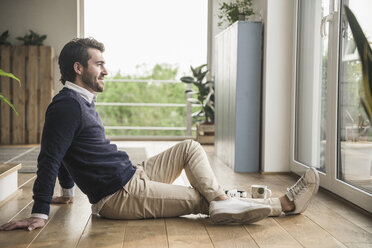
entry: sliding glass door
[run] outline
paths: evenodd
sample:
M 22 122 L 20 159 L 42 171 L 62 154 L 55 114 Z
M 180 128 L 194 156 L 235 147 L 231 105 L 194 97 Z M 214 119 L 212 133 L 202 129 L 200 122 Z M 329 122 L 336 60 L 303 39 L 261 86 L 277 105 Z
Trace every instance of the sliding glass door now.
M 362 85 L 362 80 L 361 65 L 355 44 L 342 8 L 341 15 L 341 30 L 339 38 L 340 42 L 339 71 L 339 95 L 338 108 L 339 112 L 338 119 L 339 125 L 338 142 L 339 154 L 337 178 L 348 184 L 368 193 L 372 193 L 372 126 L 361 104 L 360 99 L 364 93 Z M 363 30 L 367 38 L 372 42 L 372 16 L 370 12 L 372 9 L 372 1 L 368 0 L 350 0 L 342 2 L 352 10 Z
M 346 19 L 343 13 L 342 5 L 348 5 L 357 17 L 367 37 L 372 40 L 372 17 L 367 10 L 372 10 L 372 0 L 349 0 L 345 1 L 331 0 L 297 0 L 297 36 L 296 59 L 296 75 L 294 95 L 293 136 L 292 142 L 293 154 L 291 168 L 294 172 L 300 174 L 308 167 L 314 167 L 319 170 L 321 178 L 321 186 L 372 212 L 372 125 L 368 119 L 360 102 L 360 94 L 362 94 L 361 79 L 361 67 L 358 54 Z

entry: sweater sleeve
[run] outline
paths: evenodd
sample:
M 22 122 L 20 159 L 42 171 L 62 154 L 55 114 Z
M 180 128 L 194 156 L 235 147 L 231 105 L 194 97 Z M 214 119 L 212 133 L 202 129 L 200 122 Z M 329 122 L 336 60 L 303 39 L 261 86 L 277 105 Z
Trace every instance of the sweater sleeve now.
M 69 189 L 73 188 L 74 184 L 74 182 L 72 178 L 66 168 L 63 162 L 62 163 L 59 169 L 58 176 L 59 182 L 62 188 L 65 189 Z
M 81 109 L 79 103 L 73 99 L 66 97 L 52 102 L 47 109 L 41 143 L 41 150 L 38 159 L 38 163 L 37 178 L 34 184 L 33 190 L 34 196 L 33 194 L 34 203 L 32 213 L 36 213 L 49 215 L 50 205 L 52 198 L 57 175 L 63 159 L 73 140 L 79 128 L 81 121 Z

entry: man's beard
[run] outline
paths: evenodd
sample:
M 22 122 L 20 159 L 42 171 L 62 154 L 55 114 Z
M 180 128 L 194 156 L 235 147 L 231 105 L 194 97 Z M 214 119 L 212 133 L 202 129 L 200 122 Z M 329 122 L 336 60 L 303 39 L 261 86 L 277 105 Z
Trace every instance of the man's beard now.
M 85 84 L 94 91 L 97 92 L 103 92 L 103 88 L 99 85 L 98 81 L 95 80 L 95 78 L 91 77 L 89 73 L 85 72 L 83 72 L 82 75 L 82 80 L 84 84 Z

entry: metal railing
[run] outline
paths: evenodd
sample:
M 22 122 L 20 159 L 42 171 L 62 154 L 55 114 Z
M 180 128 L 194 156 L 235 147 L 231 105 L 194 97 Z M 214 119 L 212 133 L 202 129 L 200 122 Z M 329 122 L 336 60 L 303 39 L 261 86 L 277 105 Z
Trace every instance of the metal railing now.
M 166 140 L 168 139 L 173 140 L 189 138 L 194 138 L 192 132 L 196 130 L 196 128 L 192 126 L 192 107 L 197 107 L 201 105 L 190 103 L 187 99 L 191 98 L 191 94 L 186 94 L 186 99 L 185 103 L 141 103 L 119 102 L 97 102 L 95 106 L 107 106 L 130 107 L 162 107 L 160 108 L 173 107 L 186 108 L 186 121 L 185 126 L 172 127 L 156 126 L 114 126 L 106 125 L 104 126 L 106 130 L 136 130 L 175 131 L 186 131 L 186 136 L 120 136 L 116 135 L 114 136 L 110 136 L 110 139 L 133 139 L 137 139 L 142 140 L 146 139 L 157 140 Z M 128 83 L 137 83 L 158 84 L 180 84 L 180 81 L 170 80 L 155 80 L 151 79 L 147 80 L 120 79 L 115 79 L 107 78 L 105 82 Z M 186 88 L 191 89 L 193 85 L 187 84 Z

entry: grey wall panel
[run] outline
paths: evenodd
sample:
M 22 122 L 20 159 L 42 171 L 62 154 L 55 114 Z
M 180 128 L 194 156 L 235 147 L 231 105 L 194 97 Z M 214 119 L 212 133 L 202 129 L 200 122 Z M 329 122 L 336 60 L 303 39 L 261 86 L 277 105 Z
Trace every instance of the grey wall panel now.
M 215 74 L 216 90 L 216 119 L 215 123 L 216 127 L 215 140 L 216 155 L 231 168 L 238 172 L 259 172 L 260 153 L 261 83 L 262 31 L 262 23 L 258 22 L 237 22 L 216 36 L 216 57 L 215 65 L 216 70 Z

